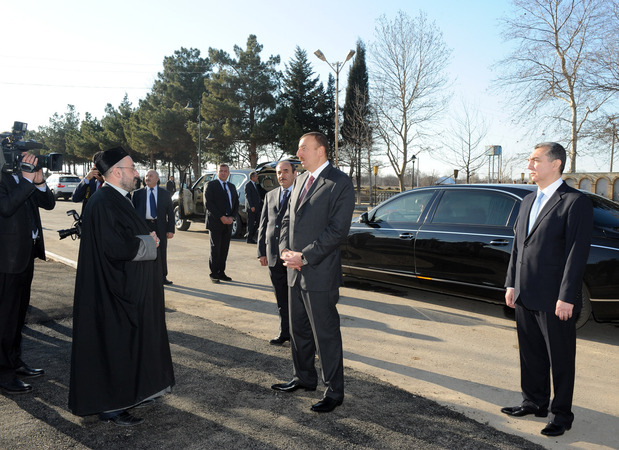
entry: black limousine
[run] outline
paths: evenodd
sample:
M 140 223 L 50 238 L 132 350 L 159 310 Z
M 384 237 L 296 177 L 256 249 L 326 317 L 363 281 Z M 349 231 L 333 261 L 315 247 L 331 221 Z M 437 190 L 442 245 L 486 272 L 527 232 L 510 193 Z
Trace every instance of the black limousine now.
M 342 248 L 343 274 L 364 279 L 453 294 L 495 302 L 504 303 L 504 283 L 513 242 L 513 228 L 523 197 L 536 189 L 535 185 L 479 184 L 473 185 L 448 185 L 419 188 L 398 194 L 353 221 L 348 237 Z M 583 309 L 577 321 L 577 327 L 584 325 L 591 315 L 598 321 L 619 320 L 619 204 L 596 194 L 586 192 L 594 205 L 594 231 L 583 286 Z

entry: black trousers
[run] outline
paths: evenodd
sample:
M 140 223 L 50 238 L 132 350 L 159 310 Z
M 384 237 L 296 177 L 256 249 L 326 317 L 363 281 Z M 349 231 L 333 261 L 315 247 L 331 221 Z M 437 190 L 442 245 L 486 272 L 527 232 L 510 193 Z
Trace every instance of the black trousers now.
M 260 213 L 259 209 L 254 212 L 252 212 L 250 208 L 247 212 L 247 236 L 246 241 L 249 242 L 255 241 L 257 237 L 257 233 L 259 225 Z
M 24 272 L 16 274 L 0 273 L 0 381 L 10 381 L 14 376 L 14 371 L 22 365 L 21 352 L 22 332 L 30 300 L 31 290 L 34 268 L 34 246 L 29 264 Z
M 168 271 L 167 266 L 167 237 L 164 233 L 163 237 L 159 235 L 157 224 L 155 220 L 151 220 L 147 219 L 146 221 L 150 231 L 155 231 L 160 241 L 158 248 L 158 262 L 162 275 L 162 280 L 167 278 Z
M 286 338 L 290 338 L 290 325 L 289 308 L 288 304 L 289 300 L 289 293 L 287 283 L 287 269 L 279 258 L 278 261 L 274 267 L 269 267 L 270 278 L 274 289 L 280 318 L 280 330 L 279 337 Z
M 322 377 L 327 388 L 323 396 L 342 401 L 344 394 L 343 357 L 342 342 L 340 328 L 340 320 L 336 305 L 339 298 L 339 290 L 325 291 L 307 291 L 300 288 L 298 279 L 296 285 L 290 288 L 290 316 L 291 346 L 294 369 L 294 378 L 300 381 L 303 385 L 312 387 L 317 385 L 317 375 L 314 364 L 316 352 L 318 354 L 322 371 Z
M 574 419 L 572 407 L 575 373 L 576 335 L 574 316 L 566 321 L 562 321 L 552 312 L 529 310 L 520 304 L 516 302 L 516 311 L 517 331 L 520 353 L 521 375 L 521 384 L 524 400 L 523 404 L 529 403 L 543 409 L 549 408 L 554 417 L 552 419 L 556 424 L 570 426 Z M 554 397 L 550 406 L 551 384 L 551 373 Z
M 226 264 L 232 232 L 232 225 L 222 225 L 222 226 L 215 229 L 209 229 L 210 245 L 210 250 L 209 265 L 211 276 L 217 277 L 225 275 Z

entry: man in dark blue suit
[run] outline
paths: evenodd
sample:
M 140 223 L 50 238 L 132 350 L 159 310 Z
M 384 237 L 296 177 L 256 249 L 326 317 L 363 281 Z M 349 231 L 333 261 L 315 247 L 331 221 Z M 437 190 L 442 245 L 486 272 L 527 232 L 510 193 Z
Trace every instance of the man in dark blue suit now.
M 296 176 L 295 166 L 289 161 L 284 160 L 278 163 L 276 168 L 277 178 L 281 188 L 272 190 L 266 194 L 259 227 L 258 238 L 258 257 L 262 266 L 268 266 L 271 281 L 274 288 L 280 319 L 280 331 L 278 336 L 270 340 L 270 345 L 281 345 L 285 342 L 290 340 L 288 300 L 287 270 L 279 254 L 279 243 L 282 219 L 288 207 L 291 189 Z
M 566 151 L 559 143 L 548 142 L 537 145 L 529 158 L 530 177 L 538 186 L 537 193 L 526 196 L 521 205 L 514 231 L 515 237 L 506 279 L 506 305 L 516 310 L 517 332 L 519 345 L 523 401 L 520 406 L 502 408 L 502 413 L 518 417 L 533 414 L 538 417 L 547 417 L 549 406 L 552 414 L 550 421 L 541 433 L 548 436 L 559 436 L 571 428 L 574 417 L 571 409 L 574 389 L 576 343 L 575 320 L 582 307 L 582 283 L 590 245 L 593 221 L 593 210 L 591 202 L 585 195 L 564 183 L 561 177 L 566 162 Z M 551 372 L 554 391 L 554 397 L 550 406 Z
M 254 171 L 249 174 L 249 182 L 246 183 L 244 188 L 245 196 L 245 206 L 247 214 L 247 231 L 246 242 L 256 244 L 256 236 L 258 229 L 259 222 L 261 215 L 262 199 L 257 186 L 258 177 L 257 172 Z
M 174 216 L 173 205 L 169 191 L 159 187 L 159 178 L 158 174 L 155 170 L 151 169 L 147 171 L 145 178 L 146 186 L 133 192 L 132 197 L 132 201 L 139 215 L 145 219 L 151 231 L 155 231 L 160 241 L 158 249 L 158 258 L 162 273 L 163 285 L 170 285 L 174 283 L 166 278 L 168 273 L 167 262 L 167 240 L 174 238 Z
M 294 184 L 288 209 L 283 219 L 280 240 L 280 253 L 288 272 L 291 344 L 294 372 L 292 381 L 272 385 L 272 389 L 285 392 L 292 392 L 300 389 L 315 390 L 318 382 L 315 366 L 315 353 L 319 355 L 323 381 L 327 387 L 322 399 L 311 407 L 312 411 L 324 413 L 332 411 L 344 401 L 343 351 L 337 303 L 339 299 L 339 288 L 342 284 L 341 245 L 348 235 L 355 203 L 355 196 L 352 182 L 348 176 L 330 164 L 328 158 L 328 140 L 321 132 L 310 132 L 300 138 L 297 154 L 306 172 L 298 177 Z
M 6 394 L 18 394 L 32 391 L 32 386 L 23 382 L 19 377 L 36 377 L 44 374 L 43 369 L 34 369 L 25 364 L 21 358 L 22 331 L 30 299 L 31 286 L 34 270 L 34 258 L 45 259 L 45 252 L 39 207 L 49 210 L 55 207 L 55 199 L 53 194 L 47 187 L 41 170 L 34 172 L 9 173 L 4 171 L 0 175 L 0 386 Z M 34 155 L 23 153 L 23 162 L 36 166 L 37 160 Z
M 206 218 L 206 227 L 209 231 L 210 243 L 210 252 L 209 265 L 211 282 L 216 283 L 233 280 L 225 273 L 226 263 L 232 232 L 233 222 L 239 207 L 238 195 L 234 184 L 227 181 L 230 173 L 228 164 L 220 164 L 217 171 L 217 179 L 210 181 L 207 185 L 205 195 L 207 213 Z

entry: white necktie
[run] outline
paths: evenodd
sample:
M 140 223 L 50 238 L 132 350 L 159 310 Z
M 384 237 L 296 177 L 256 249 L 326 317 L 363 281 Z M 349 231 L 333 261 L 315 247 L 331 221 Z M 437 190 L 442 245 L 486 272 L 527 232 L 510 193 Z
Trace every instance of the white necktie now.
M 540 192 L 535 201 L 531 210 L 529 221 L 528 234 L 531 230 L 539 214 L 541 208 L 541 204 L 544 196 L 544 193 L 540 191 Z

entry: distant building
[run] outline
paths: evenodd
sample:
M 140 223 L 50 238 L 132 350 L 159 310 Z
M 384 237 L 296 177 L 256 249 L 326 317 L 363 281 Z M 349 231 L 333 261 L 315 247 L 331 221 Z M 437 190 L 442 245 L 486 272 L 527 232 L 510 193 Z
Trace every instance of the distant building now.
M 600 195 L 615 201 L 619 201 L 619 172 L 605 172 L 597 173 L 590 172 L 586 173 L 564 173 L 562 177 L 569 186 L 590 192 L 593 192 Z

